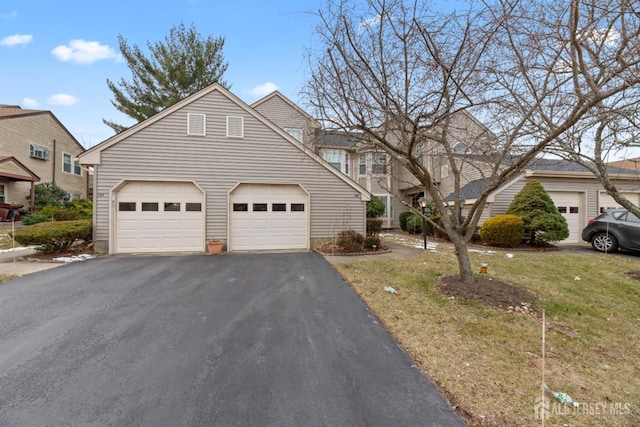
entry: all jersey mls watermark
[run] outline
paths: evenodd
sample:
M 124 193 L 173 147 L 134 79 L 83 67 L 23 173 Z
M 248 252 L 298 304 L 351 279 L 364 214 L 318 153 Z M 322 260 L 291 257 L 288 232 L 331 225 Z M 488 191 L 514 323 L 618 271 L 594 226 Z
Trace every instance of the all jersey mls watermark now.
M 534 410 L 534 416 L 536 420 L 543 418 L 547 420 L 555 416 L 574 416 L 578 417 L 585 416 L 627 416 L 631 414 L 632 405 L 628 402 L 599 402 L 581 403 L 576 406 L 557 402 L 546 397 L 544 399 L 540 397 L 535 399 Z

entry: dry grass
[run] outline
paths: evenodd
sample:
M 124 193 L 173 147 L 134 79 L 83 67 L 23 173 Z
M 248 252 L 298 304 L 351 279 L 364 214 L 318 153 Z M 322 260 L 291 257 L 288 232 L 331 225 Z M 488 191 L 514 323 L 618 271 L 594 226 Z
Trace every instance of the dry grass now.
M 428 252 L 410 259 L 368 261 L 349 264 L 335 264 L 337 268 L 422 368 L 428 378 L 437 383 L 471 425 L 528 426 L 541 425 L 534 417 L 535 399 L 540 395 L 541 371 L 541 321 L 536 315 L 511 313 L 474 303 L 445 297 L 438 289 L 438 277 L 457 273 L 457 260 L 448 245 L 441 245 L 437 252 Z M 546 426 L 640 426 L 640 282 L 627 276 L 624 272 L 640 270 L 637 260 L 594 254 L 553 252 L 549 253 L 533 253 L 517 252 L 509 259 L 503 251 L 492 254 L 472 252 L 470 257 L 477 272 L 482 261 L 489 262 L 487 280 L 494 278 L 522 286 L 537 296 L 546 312 L 547 323 L 546 382 L 552 390 L 565 392 L 583 404 L 579 410 L 585 413 L 552 413 Z M 394 295 L 384 291 L 384 286 L 393 286 L 399 293 Z M 551 410 L 564 409 L 551 401 Z

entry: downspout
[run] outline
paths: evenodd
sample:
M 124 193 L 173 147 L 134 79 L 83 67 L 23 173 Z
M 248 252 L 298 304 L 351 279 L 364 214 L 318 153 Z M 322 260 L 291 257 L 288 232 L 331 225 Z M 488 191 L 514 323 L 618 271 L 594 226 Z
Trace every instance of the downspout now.
M 56 160 L 57 156 L 56 151 L 56 141 L 54 138 L 53 143 L 53 155 L 52 168 L 53 166 L 52 175 L 52 183 L 54 183 L 55 185 L 56 169 Z

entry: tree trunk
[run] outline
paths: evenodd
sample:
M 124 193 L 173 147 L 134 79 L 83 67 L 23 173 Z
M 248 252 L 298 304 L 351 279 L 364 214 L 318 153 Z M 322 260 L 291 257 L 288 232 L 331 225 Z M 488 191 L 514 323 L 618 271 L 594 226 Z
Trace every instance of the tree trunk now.
M 471 284 L 474 280 L 473 273 L 468 252 L 468 248 L 464 238 L 457 233 L 452 233 L 448 236 L 454 245 L 459 266 L 460 277 L 462 282 Z

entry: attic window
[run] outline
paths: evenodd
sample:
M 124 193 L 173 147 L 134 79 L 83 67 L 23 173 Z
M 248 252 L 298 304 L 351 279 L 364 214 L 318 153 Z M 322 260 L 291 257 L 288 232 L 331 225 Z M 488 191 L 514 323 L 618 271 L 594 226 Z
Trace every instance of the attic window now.
M 187 113 L 187 135 L 202 136 L 206 136 L 206 118 L 205 114 Z
M 35 144 L 30 144 L 30 147 L 29 156 L 35 158 L 44 160 L 48 160 L 49 158 L 49 150 L 45 147 Z
M 242 138 L 244 137 L 244 117 L 227 116 L 227 137 Z
M 302 131 L 301 129 L 291 128 L 284 128 L 285 132 L 286 132 L 294 138 L 300 142 L 302 142 Z

